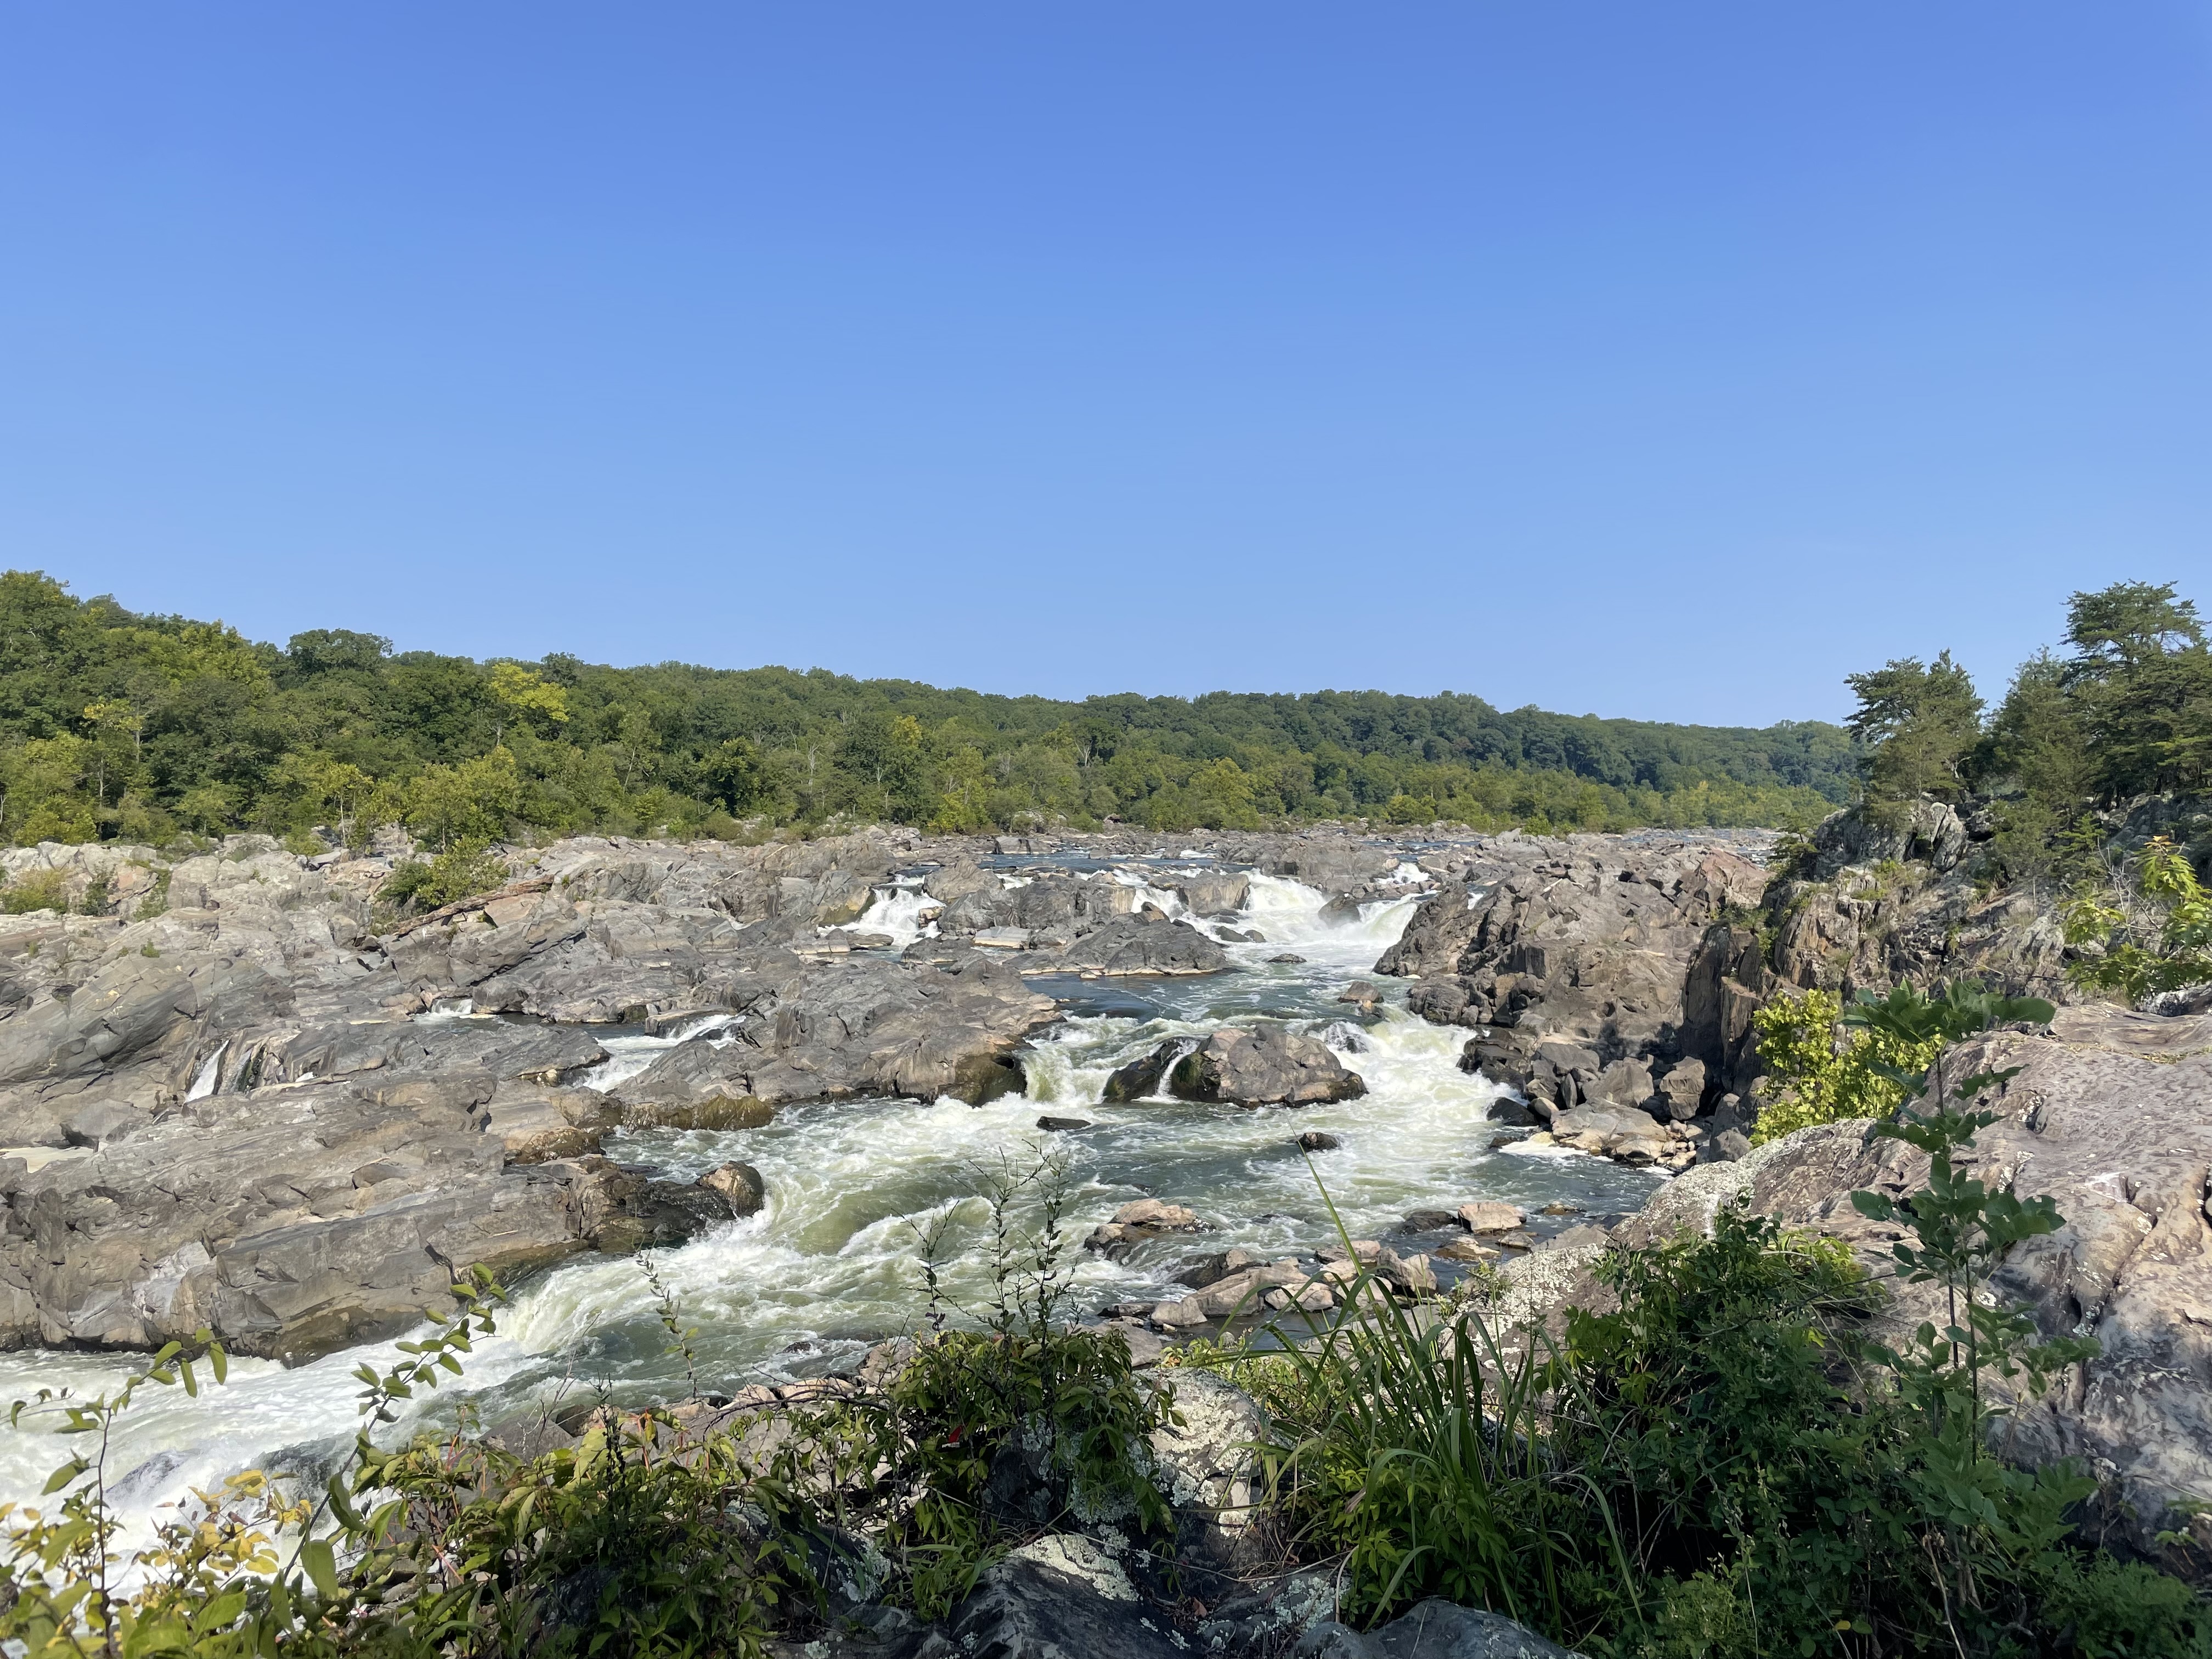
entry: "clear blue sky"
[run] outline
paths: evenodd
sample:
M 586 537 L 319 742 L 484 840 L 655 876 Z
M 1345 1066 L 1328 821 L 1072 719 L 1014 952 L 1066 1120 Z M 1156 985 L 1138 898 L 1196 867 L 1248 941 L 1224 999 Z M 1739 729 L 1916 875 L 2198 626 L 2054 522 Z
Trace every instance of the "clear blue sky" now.
M 2124 578 L 2176 580 L 2212 610 L 2212 5 L 2199 3 L 1169 4 L 0 4 L 0 556 L 141 608 L 220 616 L 259 638 L 336 624 L 465 653 L 787 665 L 1047 694 L 1372 686 L 1652 718 L 1758 723 L 1841 713 L 1844 672 L 1954 647 L 1994 694 L 2019 656 L 2057 635 L 2067 592 Z

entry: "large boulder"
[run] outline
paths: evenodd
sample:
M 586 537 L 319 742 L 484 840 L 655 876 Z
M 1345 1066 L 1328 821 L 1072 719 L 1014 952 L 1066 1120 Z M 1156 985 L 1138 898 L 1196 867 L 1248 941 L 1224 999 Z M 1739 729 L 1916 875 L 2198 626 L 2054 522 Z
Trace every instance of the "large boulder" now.
M 1438 1023 L 1514 1029 L 1531 1037 L 1558 1036 L 1593 1048 L 1608 1058 L 1673 1059 L 1680 1046 L 1687 970 L 1708 927 L 1726 912 L 1755 905 L 1766 881 L 1764 867 L 1733 850 L 1692 839 L 1632 842 L 1619 837 L 1574 836 L 1563 842 L 1516 842 L 1503 848 L 1518 866 L 1488 888 L 1462 882 L 1424 902 L 1398 942 L 1378 960 L 1377 971 L 1425 980 L 1408 1007 Z
M 1157 915 L 1136 915 L 1116 917 L 1075 941 L 1046 965 L 1087 975 L 1195 975 L 1221 971 L 1231 964 L 1219 945 L 1192 926 Z
M 1167 1079 L 1169 1091 L 1184 1100 L 1233 1103 L 1249 1107 L 1269 1104 L 1307 1105 L 1357 1098 L 1367 1092 L 1363 1078 L 1345 1067 L 1335 1053 L 1318 1039 L 1292 1033 L 1279 1022 L 1264 1021 L 1249 1027 L 1224 1027 L 1175 1063 Z
M 22 1158 L 0 1159 L 7 1231 L 0 1238 L 0 1345 L 144 1348 L 208 1326 L 234 1351 L 297 1361 L 404 1330 L 442 1301 L 453 1273 L 480 1263 L 509 1281 L 621 1234 L 621 1241 L 678 1242 L 714 1214 L 666 1188 L 593 1156 L 510 1165 L 489 1109 L 498 1085 L 482 1073 L 370 1089 L 343 1083 L 285 1085 L 210 1097 L 122 1141 L 31 1169 Z
M 1105 1103 L 1122 1103 L 1139 1100 L 1164 1093 L 1167 1077 L 1179 1061 L 1200 1046 L 1200 1039 L 1187 1037 L 1169 1040 L 1110 1073 L 1103 1086 L 1102 1097 Z
M 753 1014 L 736 1030 L 735 1040 L 706 1035 L 681 1045 L 614 1091 L 623 1102 L 652 1105 L 718 1097 L 749 1098 L 766 1103 L 878 1094 L 928 1099 L 948 1094 L 977 1103 L 1021 1086 L 1022 1075 L 1010 1052 L 1024 1036 L 1057 1016 L 1053 1000 L 1027 989 L 1019 975 L 988 958 L 976 958 L 953 970 L 873 960 L 827 962 L 810 967 L 775 996 L 772 1012 Z

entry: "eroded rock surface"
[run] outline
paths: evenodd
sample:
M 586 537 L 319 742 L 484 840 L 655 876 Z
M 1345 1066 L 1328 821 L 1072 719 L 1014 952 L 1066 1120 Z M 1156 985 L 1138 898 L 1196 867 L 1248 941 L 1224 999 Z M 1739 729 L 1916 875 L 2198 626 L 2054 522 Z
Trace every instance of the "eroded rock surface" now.
M 2162 1018 L 2093 1006 L 2060 1009 L 2048 1034 L 1999 1033 L 1953 1050 L 1945 1061 L 1950 1074 L 2021 1067 L 1988 1102 L 2002 1117 L 1978 1134 L 1970 1168 L 1986 1182 L 2054 1198 L 2064 1224 L 2057 1233 L 2015 1247 L 1995 1278 L 1996 1291 L 2028 1306 L 2044 1334 L 2093 1336 L 2102 1352 L 2063 1377 L 2042 1401 L 2022 1400 L 1999 1427 L 2000 1448 L 2026 1463 L 2076 1457 L 2102 1486 L 2091 1530 L 2187 1574 L 2191 1562 L 2157 1540 L 2165 1529 L 2190 1535 L 2201 1562 L 2212 1528 L 2199 1509 L 2212 1508 L 2212 1016 Z M 1620 1244 L 1651 1243 L 1683 1226 L 1708 1227 L 1715 1206 L 1747 1194 L 1752 1210 L 1844 1237 L 1896 1293 L 1883 1324 L 1893 1339 L 1942 1312 L 1936 1287 L 1895 1284 L 1890 1249 L 1900 1229 L 1860 1216 L 1849 1200 L 1854 1189 L 1899 1194 L 1924 1182 L 1927 1159 L 1899 1141 L 1871 1139 L 1863 1122 L 1811 1127 L 1755 1151 L 1741 1162 L 1702 1169 L 1674 1182 L 1614 1235 Z

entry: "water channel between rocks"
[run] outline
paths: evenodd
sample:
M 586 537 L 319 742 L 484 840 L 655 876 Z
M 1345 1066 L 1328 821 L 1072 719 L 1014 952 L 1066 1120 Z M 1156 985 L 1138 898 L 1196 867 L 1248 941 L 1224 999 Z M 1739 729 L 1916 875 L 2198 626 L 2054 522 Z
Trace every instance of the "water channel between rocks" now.
M 1373 977 L 1370 966 L 1402 930 L 1423 889 L 1406 866 L 1407 895 L 1324 916 L 1322 894 L 1285 879 L 1255 875 L 1244 911 L 1206 931 L 1260 932 L 1265 941 L 1226 945 L 1238 972 L 1182 979 L 1035 979 L 1067 1013 L 1027 1047 L 1027 1091 L 975 1109 L 957 1102 L 851 1101 L 787 1107 L 768 1126 L 744 1131 L 625 1133 L 607 1143 L 608 1155 L 690 1179 L 732 1158 L 756 1165 L 768 1189 L 764 1211 L 659 1254 L 656 1265 L 694 1338 L 701 1387 L 720 1392 L 849 1368 L 870 1344 L 920 1324 L 919 1237 L 939 1227 L 945 1284 L 957 1301 L 978 1302 L 988 1286 L 988 1206 L 975 1194 L 988 1175 L 1065 1161 L 1066 1236 L 1082 1310 L 1183 1294 L 1172 1279 L 1185 1261 L 1235 1245 L 1272 1257 L 1308 1252 L 1336 1237 L 1321 1185 L 1355 1237 L 1387 1238 L 1409 1251 L 1441 1240 L 1398 1236 L 1407 1212 L 1490 1198 L 1576 1212 L 1536 1220 L 1537 1231 L 1640 1206 L 1658 1177 L 1573 1152 L 1504 1146 L 1486 1113 L 1498 1088 L 1455 1066 L 1466 1032 L 1430 1025 L 1402 1011 L 1403 983 Z M 188 1401 L 177 1390 L 146 1390 L 120 1425 L 111 1462 L 118 1503 L 134 1515 L 255 1464 L 318 1472 L 351 1443 L 360 1363 L 387 1364 L 390 1344 L 351 1349 L 298 1369 L 234 1360 L 228 1385 Z M 678 1396 L 688 1385 L 635 1262 L 589 1257 L 526 1283 L 470 1362 L 466 1380 L 416 1414 L 447 1413 L 465 1393 L 489 1424 L 564 1390 L 581 1401 L 604 1388 L 625 1404 Z M 1254 1109 L 1164 1101 L 1102 1104 L 1107 1073 L 1165 1040 L 1266 1018 L 1325 1036 L 1369 1086 L 1363 1098 L 1331 1106 Z M 1079 1239 L 1122 1204 L 1147 1194 L 1191 1206 L 1213 1227 L 1203 1237 L 1159 1240 L 1119 1263 L 1083 1253 Z M 131 1367 L 118 1357 L 26 1352 L 0 1357 L 0 1400 L 65 1387 L 88 1393 L 118 1382 Z M 0 1435 L 0 1498 L 29 1498 L 66 1450 L 49 1434 Z M 614 1057 L 592 1083 L 619 1082 L 678 1041 L 728 1041 L 724 1022 L 703 1021 L 663 1037 L 618 1034 L 601 1040 Z M 909 886 L 887 889 L 854 930 L 886 933 L 902 947 L 924 924 Z M 1336 995 L 1361 976 L 1384 992 L 1379 1013 L 1363 1021 Z M 1327 1131 L 1342 1145 L 1308 1158 L 1296 1145 L 1304 1130 Z M 1077 1131 L 1041 1132 L 1040 1115 L 1085 1120 Z M 1026 862 L 1092 868 L 1077 861 L 1002 860 L 1012 881 Z M 1176 913 L 1182 901 L 1150 885 L 1145 896 Z M 1181 861 L 1162 856 L 1149 872 L 1163 883 Z

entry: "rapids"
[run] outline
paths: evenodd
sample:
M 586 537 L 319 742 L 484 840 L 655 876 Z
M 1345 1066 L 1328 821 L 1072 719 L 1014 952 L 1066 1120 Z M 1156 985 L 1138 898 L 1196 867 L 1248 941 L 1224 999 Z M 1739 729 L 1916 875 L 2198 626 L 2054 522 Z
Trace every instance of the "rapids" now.
M 1393 881 L 1405 894 L 1325 916 L 1322 894 L 1292 881 L 1254 873 L 1243 911 L 1226 923 L 1189 919 L 1209 932 L 1257 930 L 1265 943 L 1226 943 L 1240 971 L 1203 978 L 1132 981 L 1041 976 L 1031 982 L 1060 1000 L 1066 1017 L 1028 1045 L 1026 1091 L 977 1109 L 953 1101 L 846 1101 L 785 1108 L 769 1126 L 736 1132 L 630 1132 L 609 1139 L 608 1155 L 687 1179 L 735 1158 L 762 1171 L 765 1208 L 656 1255 L 656 1267 L 691 1328 L 701 1387 L 720 1392 L 848 1368 L 876 1340 L 916 1328 L 923 1316 L 917 1251 L 923 1233 L 938 1231 L 943 1281 L 956 1303 L 973 1307 L 989 1288 L 988 1209 L 977 1188 L 994 1175 L 1064 1162 L 1066 1259 L 1073 1264 L 1079 1312 L 1167 1296 L 1181 1261 L 1234 1244 L 1273 1255 L 1308 1250 L 1335 1237 L 1322 1187 L 1355 1237 L 1390 1237 L 1407 1211 L 1492 1197 L 1603 1216 L 1639 1206 L 1658 1178 L 1575 1153 L 1516 1150 L 1486 1118 L 1498 1088 L 1455 1067 L 1465 1032 L 1429 1025 L 1402 1010 L 1403 983 L 1374 978 L 1370 964 L 1400 935 L 1425 887 L 1409 863 Z M 296 1369 L 235 1359 L 228 1385 L 189 1401 L 175 1389 L 147 1389 L 119 1425 L 111 1458 L 118 1503 L 142 1525 L 152 1507 L 256 1464 L 319 1478 L 351 1443 L 359 1364 L 390 1363 L 389 1344 L 353 1349 Z M 454 1388 L 417 1404 L 411 1425 L 448 1419 L 463 1395 L 488 1425 L 561 1397 L 641 1402 L 681 1395 L 684 1373 L 634 1261 L 593 1256 L 523 1284 Z M 1161 1100 L 1106 1106 L 1100 1098 L 1107 1073 L 1165 1040 L 1264 1018 L 1322 1034 L 1368 1082 L 1365 1097 L 1331 1106 L 1251 1111 Z M 1111 1263 L 1081 1251 L 1081 1237 L 1121 1205 L 1145 1194 L 1191 1205 L 1216 1231 Z M 0 1400 L 44 1389 L 96 1392 L 128 1375 L 128 1359 L 73 1352 L 0 1355 Z M 586 1081 L 611 1087 L 681 1041 L 731 1042 L 735 1020 L 714 1018 L 668 1033 L 602 1036 L 611 1058 Z M 0 1498 L 30 1498 L 66 1449 L 52 1436 L 20 1430 L 0 1436 Z M 935 908 L 910 877 L 886 884 L 854 927 L 908 944 L 929 930 Z M 1110 872 L 1170 915 L 1186 912 L 1171 884 L 1190 860 L 1164 853 Z M 1380 1015 L 1363 1022 L 1336 994 L 1358 976 L 1384 990 Z M 1003 875 L 1019 883 L 1042 865 L 1097 868 L 1072 860 L 1005 859 Z M 1306 1158 L 1295 1138 L 1309 1128 L 1335 1134 L 1341 1147 Z M 1041 1132 L 1039 1113 L 1086 1121 L 1073 1132 Z

